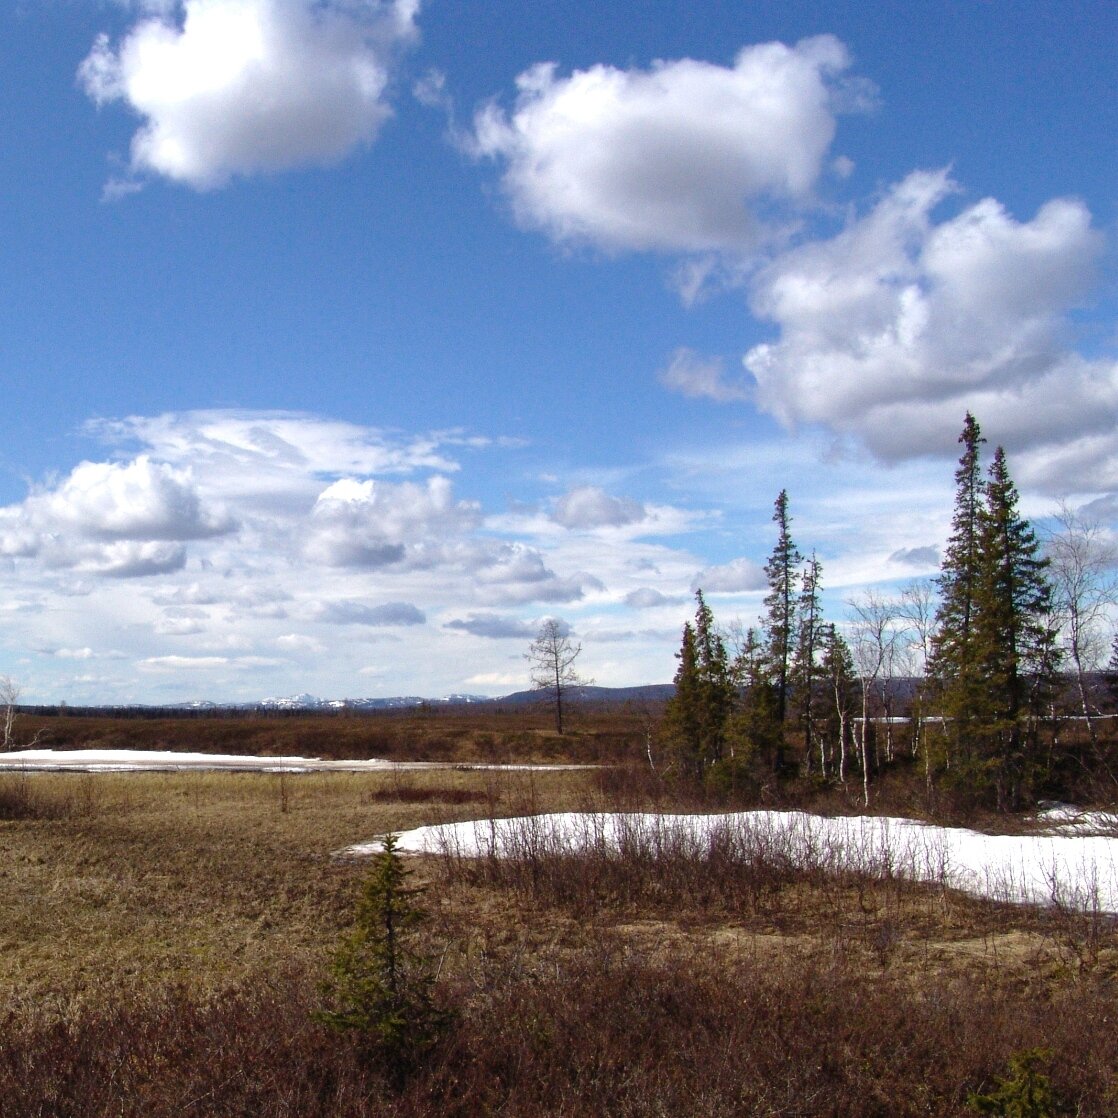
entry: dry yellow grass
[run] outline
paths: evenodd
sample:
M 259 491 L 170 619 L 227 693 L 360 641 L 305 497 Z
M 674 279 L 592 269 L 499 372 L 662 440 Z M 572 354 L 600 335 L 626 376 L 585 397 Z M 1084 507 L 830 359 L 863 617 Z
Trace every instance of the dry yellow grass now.
M 473 817 L 491 811 L 509 815 L 541 802 L 571 806 L 585 793 L 586 773 L 511 773 L 448 771 L 394 774 L 39 774 L 25 778 L 0 775 L 0 780 L 25 780 L 38 818 L 0 821 L 0 995 L 12 1006 L 28 1000 L 62 1008 L 168 982 L 211 991 L 235 985 L 255 973 L 323 957 L 349 918 L 362 865 L 330 857 L 338 849 L 373 836 L 430 822 Z
M 450 770 L 399 773 L 290 775 L 213 773 L 0 776 L 0 781 L 24 780 L 36 817 L 0 822 L 0 997 L 12 1008 L 61 1013 L 177 985 L 206 996 L 285 969 L 317 973 L 350 918 L 364 863 L 332 856 L 354 842 L 432 822 L 605 806 L 593 771 L 518 773 Z M 625 941 L 637 952 L 713 950 L 757 958 L 813 955 L 867 968 L 1062 982 L 1089 966 L 1099 973 L 1118 973 L 1118 955 L 1110 928 L 1060 922 L 893 882 L 877 887 L 821 887 L 802 882 L 786 885 L 748 911 L 619 907 L 606 898 L 597 911 L 545 911 L 522 897 L 479 883 L 446 880 L 436 863 L 417 861 L 417 871 L 437 885 L 428 895 L 433 935 L 452 946 L 448 966 L 463 952 L 534 951 L 595 926 L 595 934 Z

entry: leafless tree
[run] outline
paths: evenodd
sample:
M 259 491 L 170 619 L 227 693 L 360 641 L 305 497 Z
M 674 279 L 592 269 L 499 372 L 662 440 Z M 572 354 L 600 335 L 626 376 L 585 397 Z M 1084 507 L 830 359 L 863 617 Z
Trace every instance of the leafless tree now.
M 912 753 L 916 757 L 922 735 L 922 718 L 928 695 L 928 668 L 935 629 L 936 598 L 933 584 L 929 579 L 914 580 L 902 588 L 899 606 L 899 619 L 904 628 L 903 649 L 902 653 L 906 672 L 917 680 L 912 722 Z M 925 746 L 925 777 L 931 782 L 930 754 Z
M 897 624 L 899 613 L 897 604 L 886 599 L 873 590 L 868 590 L 858 598 L 848 602 L 851 612 L 850 618 L 851 650 L 861 689 L 862 705 L 859 749 L 863 775 L 864 802 L 868 806 L 869 761 L 867 739 L 869 716 L 869 696 L 875 684 L 885 698 L 883 709 L 889 711 L 888 697 L 900 633 Z M 891 736 L 891 728 L 886 721 L 886 733 Z
M 5 751 L 10 751 L 12 747 L 14 722 L 17 716 L 16 709 L 23 689 L 8 675 L 0 675 L 0 704 L 3 708 L 3 747 Z
M 1049 562 L 1048 574 L 1053 588 L 1053 603 L 1063 645 L 1074 674 L 1079 702 L 1092 744 L 1097 746 L 1097 733 L 1087 679 L 1088 673 L 1099 667 L 1105 648 L 1102 626 L 1108 611 L 1118 600 L 1118 553 L 1099 523 L 1062 504 L 1056 518 L 1058 527 L 1047 536 L 1044 549 Z
M 566 626 L 558 620 L 550 618 L 544 621 L 525 656 L 531 665 L 530 676 L 534 688 L 548 693 L 555 715 L 557 733 L 563 735 L 563 716 L 564 702 L 570 690 L 589 685 L 592 681 L 579 676 L 573 667 L 581 651 L 581 644 L 571 642 Z

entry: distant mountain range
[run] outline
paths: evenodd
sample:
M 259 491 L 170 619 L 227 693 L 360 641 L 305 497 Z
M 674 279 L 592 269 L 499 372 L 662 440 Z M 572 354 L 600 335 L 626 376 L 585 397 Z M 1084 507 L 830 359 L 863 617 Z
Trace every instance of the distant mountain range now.
M 118 716 L 143 718 L 216 716 L 241 712 L 268 712 L 276 714 L 366 712 L 485 706 L 494 707 L 524 707 L 549 703 L 550 695 L 546 690 L 526 690 L 499 697 L 491 697 L 466 693 L 454 693 L 439 697 L 402 696 L 325 699 L 307 693 L 234 703 L 224 703 L 202 700 L 163 704 L 109 704 L 103 705 L 41 704 L 20 704 L 22 712 L 48 716 L 66 714 L 77 716 Z M 564 700 L 595 706 L 634 704 L 657 705 L 667 700 L 675 689 L 671 683 L 617 688 L 590 686 L 571 689 Z
M 237 703 L 216 703 L 208 701 L 194 701 L 169 705 L 168 709 L 193 710 L 226 710 L 230 709 L 296 711 L 387 710 L 431 706 L 467 705 L 492 701 L 488 697 L 470 694 L 453 694 L 436 698 L 412 696 L 370 697 L 335 699 L 325 699 L 306 693 L 291 696 L 271 697 L 256 701 Z
M 168 705 L 164 709 L 201 711 L 235 709 L 285 711 L 375 711 L 437 706 L 442 707 L 486 704 L 519 706 L 536 704 L 548 701 L 549 695 L 546 690 L 525 690 L 496 698 L 468 693 L 456 693 L 439 697 L 404 696 L 325 699 L 306 693 L 289 696 L 266 698 L 255 702 L 221 703 L 194 701 Z M 569 697 L 577 701 L 599 704 L 634 702 L 661 702 L 669 698 L 674 689 L 672 683 L 618 688 L 586 686 L 571 690 Z

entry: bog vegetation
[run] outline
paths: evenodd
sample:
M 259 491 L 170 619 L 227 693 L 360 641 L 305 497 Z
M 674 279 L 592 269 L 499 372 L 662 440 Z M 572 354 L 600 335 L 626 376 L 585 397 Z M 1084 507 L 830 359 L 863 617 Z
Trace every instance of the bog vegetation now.
M 622 768 L 545 773 L 441 771 L 393 774 L 40 774 L 28 778 L 38 813 L 2 824 L 0 1097 L 9 1116 L 319 1115 L 632 1114 L 713 1115 L 971 1115 L 1030 1093 L 1049 1108 L 1020 1113 L 1109 1115 L 1118 1107 L 1118 1036 L 1112 1026 L 1118 942 L 1111 919 L 1098 912 L 1000 906 L 880 873 L 829 872 L 787 859 L 778 847 L 651 843 L 612 855 L 596 849 L 576 857 L 527 839 L 510 859 L 461 860 L 452 853 L 377 865 L 332 856 L 351 842 L 426 822 L 557 810 L 695 806 L 651 776 L 646 762 Z M 389 911 L 400 939 L 388 948 Z
M 619 850 L 551 848 L 530 830 L 509 857 L 460 858 L 453 850 L 403 861 L 389 838 L 374 864 L 336 855 L 352 843 L 434 822 L 570 811 L 677 811 L 760 804 L 939 817 L 1002 829 L 1034 825 L 1019 809 L 1046 795 L 1112 801 L 1118 753 L 1105 674 L 1094 671 L 1110 592 L 1098 537 L 1074 517 L 1043 547 L 1023 517 L 1001 452 L 983 472 L 979 426 L 968 416 L 956 484 L 955 519 L 938 585 L 912 585 L 893 600 L 865 594 L 843 620 L 823 616 L 821 562 L 796 548 L 787 494 L 778 496 L 764 617 L 755 629 L 719 628 L 701 592 L 681 643 L 674 698 L 665 706 L 446 709 L 359 716 L 138 719 L 22 715 L 7 731 L 44 746 L 171 749 L 480 762 L 574 760 L 601 767 L 536 773 L 461 768 L 407 773 L 0 775 L 0 1111 L 6 1116 L 162 1116 L 677 1115 L 837 1116 L 1106 1115 L 1118 1114 L 1118 928 L 1099 907 L 1013 906 L 965 897 L 940 882 L 918 885 L 892 872 L 887 850 L 875 870 L 802 860 L 758 835 L 687 845 L 656 832 Z

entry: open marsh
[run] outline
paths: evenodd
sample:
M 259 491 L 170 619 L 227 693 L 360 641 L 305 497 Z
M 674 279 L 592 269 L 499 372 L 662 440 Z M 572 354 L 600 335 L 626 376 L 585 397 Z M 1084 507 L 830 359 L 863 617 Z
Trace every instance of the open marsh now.
M 634 807 L 603 772 L 442 771 L 323 774 L 199 773 L 1 774 L 0 799 L 22 805 L 22 816 L 0 821 L 3 1043 L 0 1047 L 0 1091 L 11 1116 L 316 1115 L 630 1114 L 717 1115 L 967 1115 L 967 1092 L 992 1083 L 1016 1052 L 1044 1045 L 1054 1087 L 1078 1115 L 1111 1115 L 1118 1095 L 1118 1045 L 1112 1025 L 1118 946 L 1112 922 L 1099 915 L 1003 906 L 891 877 L 805 873 L 773 863 L 737 868 L 687 852 L 624 858 L 459 859 L 431 854 L 409 860 L 428 917 L 423 933 L 455 1026 L 424 1072 L 401 1094 L 393 1093 L 349 1038 L 335 1037 L 313 1020 L 327 959 L 349 922 L 367 862 L 331 855 L 373 835 L 455 820 Z

